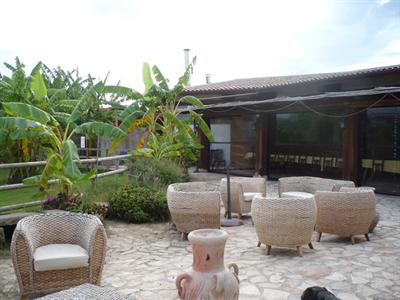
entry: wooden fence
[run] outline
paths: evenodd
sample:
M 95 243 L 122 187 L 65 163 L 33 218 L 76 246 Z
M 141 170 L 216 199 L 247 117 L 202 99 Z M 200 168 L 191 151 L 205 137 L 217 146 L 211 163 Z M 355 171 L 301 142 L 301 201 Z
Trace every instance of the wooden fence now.
M 132 156 L 128 154 L 123 155 L 119 155 L 106 157 L 86 158 L 75 161 L 80 164 L 91 164 L 97 167 L 100 162 L 116 161 L 116 163 L 108 167 L 108 171 L 100 173 L 93 175 L 90 179 L 94 181 L 98 178 L 109 176 L 122 173 L 128 171 L 128 167 L 123 165 L 122 166 L 118 163 L 122 160 L 126 160 Z M 38 166 L 42 166 L 46 164 L 46 161 L 37 161 L 35 162 L 28 162 L 14 163 L 0 164 L 0 169 L 7 169 L 29 167 Z M 38 201 L 34 201 L 0 207 L 0 212 L 8 211 L 28 207 L 40 205 L 43 200 Z M 7 190 L 19 189 L 28 188 L 35 185 L 26 185 L 22 183 L 18 183 L 16 184 L 8 184 L 0 186 L 0 191 Z M 54 184 L 58 182 L 57 180 L 50 180 L 47 184 Z

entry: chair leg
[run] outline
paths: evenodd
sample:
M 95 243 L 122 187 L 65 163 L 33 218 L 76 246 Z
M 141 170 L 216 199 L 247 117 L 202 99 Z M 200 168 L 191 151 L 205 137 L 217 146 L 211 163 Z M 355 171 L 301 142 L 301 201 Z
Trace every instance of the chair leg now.
M 224 215 L 225 218 L 227 218 L 228 214 L 228 212 L 225 212 Z
M 252 227 L 253 225 L 254 227 L 254 222 L 251 216 Z
M 238 215 L 239 220 L 240 219 L 242 218 L 242 214 L 240 212 Z
M 298 253 L 300 257 L 303 257 L 303 254 L 301 246 L 296 246 Z
M 352 246 L 353 245 L 357 242 L 355 242 L 355 237 L 353 234 L 351 237 Z
M 322 232 L 318 232 L 317 241 L 318 242 L 320 242 L 322 234 Z
M 188 234 L 183 232 L 181 234 L 181 240 L 183 241 L 187 240 L 187 238 Z
M 271 245 L 267 245 L 267 255 L 270 255 L 271 253 L 272 246 Z
M 259 240 L 257 246 L 258 247 L 262 246 L 261 245 L 261 242 Z
M 311 242 L 308 244 L 308 245 L 310 249 L 314 249 L 314 248 Z
M 366 240 L 369 241 L 370 241 L 368 234 L 367 232 L 365 235 Z

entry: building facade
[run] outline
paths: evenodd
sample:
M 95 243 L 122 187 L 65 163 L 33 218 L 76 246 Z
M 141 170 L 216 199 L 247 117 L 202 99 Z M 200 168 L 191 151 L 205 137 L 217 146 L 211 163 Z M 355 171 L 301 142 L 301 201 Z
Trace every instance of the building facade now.
M 375 186 L 378 192 L 400 195 L 400 65 L 345 72 L 242 79 L 190 87 L 184 93 L 199 97 L 205 105 L 201 112 L 211 128 L 216 140 L 211 143 L 202 135 L 202 141 L 205 146 L 201 153 L 199 167 L 216 172 L 224 172 L 229 164 L 233 174 L 248 176 L 257 174 L 266 175 L 271 179 L 287 176 L 306 175 L 354 180 L 358 185 Z

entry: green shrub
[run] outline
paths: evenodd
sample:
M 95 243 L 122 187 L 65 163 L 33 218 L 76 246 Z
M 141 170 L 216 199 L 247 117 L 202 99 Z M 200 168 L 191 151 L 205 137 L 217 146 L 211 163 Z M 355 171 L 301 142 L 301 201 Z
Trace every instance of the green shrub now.
M 136 176 L 138 183 L 143 186 L 166 186 L 172 183 L 181 182 L 185 182 L 189 179 L 187 174 L 183 168 L 178 164 L 170 160 L 166 159 L 159 161 L 153 159 L 147 158 L 137 158 L 133 163 L 131 167 L 131 174 Z
M 169 213 L 167 203 L 165 190 L 158 190 L 147 187 L 138 187 L 140 186 L 130 184 L 122 187 L 112 194 L 109 201 L 109 205 L 108 216 L 112 218 L 123 220 L 130 222 L 137 223 L 165 221 L 169 219 Z

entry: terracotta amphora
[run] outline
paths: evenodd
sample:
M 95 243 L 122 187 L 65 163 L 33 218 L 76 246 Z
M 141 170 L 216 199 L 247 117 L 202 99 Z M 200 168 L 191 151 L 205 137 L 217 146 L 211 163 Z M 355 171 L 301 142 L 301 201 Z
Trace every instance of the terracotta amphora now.
M 239 291 L 238 266 L 234 264 L 229 265 L 228 268 L 233 269 L 233 273 L 224 266 L 224 253 L 225 245 L 228 235 L 225 231 L 217 229 L 199 229 L 192 232 L 187 236 L 192 245 L 193 253 L 193 258 L 192 271 L 188 273 L 184 273 L 178 276 L 176 280 L 176 286 L 178 290 L 179 299 L 190 300 L 234 300 L 239 298 Z

